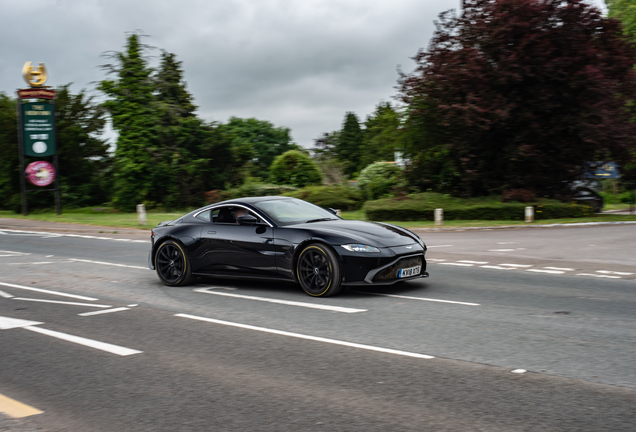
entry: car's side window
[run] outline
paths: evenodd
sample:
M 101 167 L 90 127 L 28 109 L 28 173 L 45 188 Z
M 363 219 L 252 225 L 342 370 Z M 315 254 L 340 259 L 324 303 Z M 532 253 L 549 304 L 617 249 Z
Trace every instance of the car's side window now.
M 200 213 L 196 216 L 197 218 L 202 220 L 206 222 L 210 222 L 211 220 L 211 210 L 207 210 Z

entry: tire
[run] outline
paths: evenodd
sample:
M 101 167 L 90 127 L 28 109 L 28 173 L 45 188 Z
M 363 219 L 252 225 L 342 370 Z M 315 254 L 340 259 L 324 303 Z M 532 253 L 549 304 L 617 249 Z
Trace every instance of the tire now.
M 299 256 L 297 261 L 296 270 L 297 279 L 302 288 L 308 295 L 316 297 L 323 297 L 335 295 L 341 290 L 342 286 L 341 268 L 336 254 L 329 248 L 324 245 L 315 243 L 304 247 Z
M 165 285 L 172 286 L 183 286 L 191 283 L 195 278 L 192 274 L 192 268 L 188 257 L 182 244 L 176 241 L 171 240 L 167 240 L 158 247 L 155 256 L 155 266 L 158 277 Z

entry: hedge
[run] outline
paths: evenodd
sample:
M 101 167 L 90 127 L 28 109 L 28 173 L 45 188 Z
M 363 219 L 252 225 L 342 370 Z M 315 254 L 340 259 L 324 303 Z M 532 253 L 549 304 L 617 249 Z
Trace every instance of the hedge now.
M 585 217 L 593 213 L 593 209 L 589 206 L 569 203 L 562 203 L 550 200 L 549 202 L 539 204 L 507 203 L 480 204 L 472 206 L 465 206 L 451 205 L 443 208 L 444 220 L 524 220 L 526 206 L 533 205 L 535 220 Z M 368 201 L 363 208 L 368 220 L 385 221 L 401 221 L 434 220 L 434 209 L 439 207 L 431 207 L 428 203 L 418 200 L 406 200 L 400 201 L 391 199 Z
M 348 186 L 308 186 L 302 189 L 284 194 L 284 195 L 305 200 L 324 208 L 331 208 L 343 210 L 356 210 L 360 208 L 363 202 L 361 194 L 359 190 Z

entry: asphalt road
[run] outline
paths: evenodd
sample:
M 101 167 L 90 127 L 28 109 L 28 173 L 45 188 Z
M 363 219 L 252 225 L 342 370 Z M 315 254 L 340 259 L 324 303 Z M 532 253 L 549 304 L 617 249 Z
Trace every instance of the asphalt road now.
M 20 418 L 0 417 L 0 430 L 15 432 L 46 431 L 317 431 L 636 431 L 636 338 L 636 283 L 635 224 L 592 227 L 469 231 L 461 232 L 419 232 L 429 247 L 429 279 L 368 290 L 349 290 L 334 298 L 310 299 L 295 285 L 209 280 L 185 288 L 166 288 L 146 266 L 149 243 L 144 235 L 0 231 L 0 363 L 0 394 L 44 412 Z

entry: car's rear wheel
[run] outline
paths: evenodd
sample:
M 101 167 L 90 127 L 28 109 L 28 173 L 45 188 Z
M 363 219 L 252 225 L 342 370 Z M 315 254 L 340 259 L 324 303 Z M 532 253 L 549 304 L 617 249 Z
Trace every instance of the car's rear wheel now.
M 340 265 L 336 255 L 331 249 L 324 245 L 320 244 L 310 244 L 303 249 L 300 254 L 298 259 L 296 268 L 297 278 L 301 286 L 306 293 L 312 296 L 321 297 L 331 296 L 336 294 L 342 289 L 341 272 Z
M 158 247 L 155 257 L 155 267 L 158 276 L 163 283 L 169 286 L 180 286 L 190 284 L 194 279 L 189 259 L 182 244 L 172 240 L 167 240 Z

